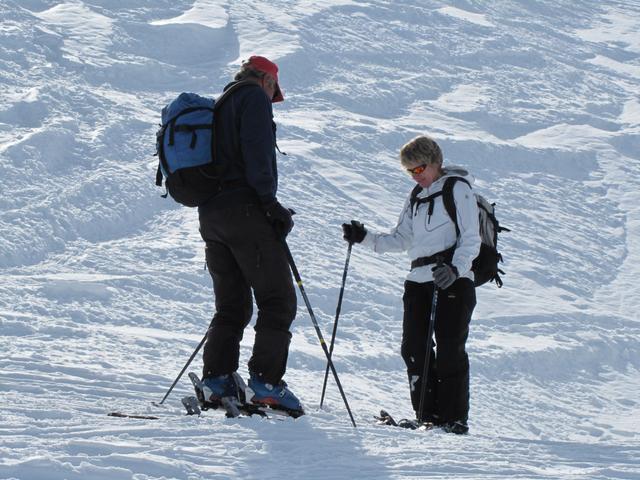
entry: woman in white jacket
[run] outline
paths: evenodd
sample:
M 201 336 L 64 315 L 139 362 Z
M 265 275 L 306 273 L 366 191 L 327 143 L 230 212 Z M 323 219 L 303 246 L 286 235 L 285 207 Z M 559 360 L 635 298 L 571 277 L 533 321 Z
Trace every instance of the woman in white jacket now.
M 464 170 L 459 168 L 444 168 L 442 153 L 436 142 L 427 136 L 420 136 L 407 143 L 400 152 L 400 159 L 403 166 L 418 184 L 406 200 L 397 225 L 388 233 L 375 233 L 366 230 L 360 222 L 353 220 L 348 224 L 343 224 L 344 239 L 352 243 L 361 243 L 380 253 L 387 252 L 407 251 L 412 264 L 404 285 L 404 310 L 402 346 L 401 351 L 407 367 L 412 404 L 418 420 L 435 424 L 450 432 L 463 434 L 468 432 L 469 388 L 469 362 L 465 347 L 468 334 L 469 324 L 476 302 L 472 262 L 479 253 L 480 241 L 477 204 L 471 188 L 474 179 Z M 420 412 L 422 381 L 434 288 L 439 288 L 434 327 L 436 351 L 431 347 L 426 389 Z M 457 225 L 445 208 L 445 197 L 452 189 Z

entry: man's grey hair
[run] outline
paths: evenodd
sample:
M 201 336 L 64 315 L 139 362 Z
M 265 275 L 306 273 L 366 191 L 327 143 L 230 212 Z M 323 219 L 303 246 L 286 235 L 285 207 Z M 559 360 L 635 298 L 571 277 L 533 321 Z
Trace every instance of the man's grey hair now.
M 251 78 L 261 79 L 265 76 L 265 72 L 260 71 L 255 69 L 252 65 L 247 62 L 244 62 L 241 67 L 239 71 L 235 75 L 234 80 L 239 81 Z

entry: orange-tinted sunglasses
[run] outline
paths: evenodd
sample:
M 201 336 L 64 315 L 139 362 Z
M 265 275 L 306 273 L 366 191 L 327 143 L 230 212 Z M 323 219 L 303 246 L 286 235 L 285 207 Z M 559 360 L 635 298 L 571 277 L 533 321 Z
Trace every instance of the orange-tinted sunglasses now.
M 406 170 L 409 174 L 414 175 L 418 175 L 424 172 L 424 171 L 427 167 L 427 164 L 422 164 L 412 168 L 407 168 Z

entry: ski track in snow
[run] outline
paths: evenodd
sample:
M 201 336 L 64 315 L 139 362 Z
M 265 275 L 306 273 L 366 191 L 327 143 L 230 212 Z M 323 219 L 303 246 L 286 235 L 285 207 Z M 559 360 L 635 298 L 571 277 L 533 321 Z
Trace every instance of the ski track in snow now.
M 116 0 L 0 0 L 0 237 L 0 479 L 114 479 L 343 478 L 394 479 L 423 478 L 629 479 L 640 478 L 640 295 L 637 278 L 640 261 L 640 72 L 639 2 L 501 2 L 491 7 L 471 2 L 374 1 L 142 0 L 133 4 Z M 398 166 L 397 151 L 412 136 L 430 132 L 441 144 L 448 162 L 467 166 L 476 176 L 478 189 L 496 203 L 499 219 L 513 231 L 502 236 L 505 287 L 480 287 L 468 345 L 472 371 L 470 435 L 462 438 L 438 432 L 415 432 L 373 425 L 372 417 L 382 406 L 399 418 L 412 415 L 401 356 L 402 282 L 408 263 L 406 255 L 376 255 L 355 246 L 351 260 L 334 359 L 359 428 L 353 430 L 335 385 L 330 381 L 324 411 L 318 408 L 326 360 L 300 298 L 286 379 L 310 413 L 298 420 L 226 419 L 218 412 L 207 412 L 200 418 L 185 417 L 178 399 L 192 393 L 185 375 L 162 408 L 155 407 L 202 337 L 212 315 L 213 300 L 195 213 L 160 197 L 155 186 L 154 136 L 161 106 L 182 90 L 216 95 L 246 57 L 254 53 L 270 56 L 279 63 L 286 101 L 274 107 L 279 137 L 280 201 L 298 211 L 289 242 L 325 338 L 329 340 L 346 252 L 339 224 L 353 217 L 380 231 L 392 227 L 412 183 Z M 244 376 L 254 332 L 247 328 L 241 351 L 241 370 Z M 157 415 L 161 420 L 107 418 L 110 411 Z M 191 369 L 202 367 L 199 355 Z

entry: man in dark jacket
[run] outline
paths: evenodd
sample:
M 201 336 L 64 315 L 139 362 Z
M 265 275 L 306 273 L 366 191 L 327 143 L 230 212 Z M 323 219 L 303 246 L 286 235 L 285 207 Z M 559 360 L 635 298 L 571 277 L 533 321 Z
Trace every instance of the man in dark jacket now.
M 292 211 L 279 204 L 276 196 L 278 184 L 275 127 L 273 120 L 272 103 L 284 100 L 278 81 L 278 66 L 264 57 L 252 56 L 242 67 L 225 90 L 238 82 L 242 82 L 220 106 L 216 113 L 216 157 L 219 164 L 225 165 L 221 190 L 199 209 L 200 231 L 206 245 L 206 262 L 213 281 L 216 310 L 204 349 L 203 379 L 205 396 L 212 403 L 220 402 L 222 397 L 237 395 L 239 352 L 244 330 L 250 321 L 253 309 L 252 291 L 258 309 L 253 350 L 249 363 L 249 386 L 253 393 L 252 401 L 302 413 L 302 405 L 282 379 L 285 372 L 291 335 L 289 329 L 295 317 L 297 307 L 295 291 L 283 241 L 293 226 Z

